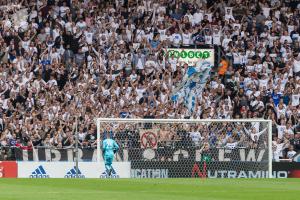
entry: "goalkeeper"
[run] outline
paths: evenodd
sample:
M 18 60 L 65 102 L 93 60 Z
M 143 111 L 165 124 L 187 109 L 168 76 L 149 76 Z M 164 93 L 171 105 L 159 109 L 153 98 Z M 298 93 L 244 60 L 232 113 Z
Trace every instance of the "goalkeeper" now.
M 112 162 L 114 157 L 114 153 L 115 153 L 119 150 L 119 146 L 118 145 L 115 141 L 116 140 L 110 139 L 110 135 L 111 134 L 107 133 L 107 137 L 103 142 L 102 149 L 104 157 L 105 163 L 106 173 L 107 171 L 108 176 L 112 176 L 111 175 L 113 169 L 112 166 Z

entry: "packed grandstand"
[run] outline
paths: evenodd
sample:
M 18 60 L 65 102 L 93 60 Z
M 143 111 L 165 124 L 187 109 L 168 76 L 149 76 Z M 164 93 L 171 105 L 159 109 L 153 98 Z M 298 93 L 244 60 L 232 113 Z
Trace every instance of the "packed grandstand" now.
M 81 147 L 94 148 L 96 144 L 96 130 L 95 117 L 129 118 L 207 119 L 271 119 L 273 123 L 272 129 L 274 157 L 280 159 L 292 159 L 300 150 L 300 90 L 300 23 L 300 5 L 298 0 L 177 0 L 112 0 L 1 0 L 0 7 L 0 137 L 1 159 L 11 159 L 11 148 L 19 148 L 30 150 L 34 147 L 65 148 L 75 146 L 74 127 L 75 117 L 79 115 L 79 143 Z M 233 127 L 226 123 L 223 129 L 210 126 L 197 125 L 190 127 L 161 127 L 165 135 L 160 135 L 160 146 L 167 146 L 174 141 L 184 141 L 188 144 L 197 146 L 224 147 L 237 148 L 242 147 L 259 148 L 260 142 L 254 139 L 242 144 L 243 138 L 250 137 L 248 129 L 239 125 Z M 174 91 L 187 72 L 189 63 L 179 62 L 178 58 L 164 53 L 166 48 L 215 49 L 215 63 L 200 95 L 196 96 L 192 111 L 183 100 L 173 99 Z M 113 131 L 113 136 L 127 147 L 139 147 L 139 136 L 134 127 L 119 127 Z M 257 127 L 257 132 L 262 131 L 263 127 Z M 229 145 L 239 141 L 237 146 Z

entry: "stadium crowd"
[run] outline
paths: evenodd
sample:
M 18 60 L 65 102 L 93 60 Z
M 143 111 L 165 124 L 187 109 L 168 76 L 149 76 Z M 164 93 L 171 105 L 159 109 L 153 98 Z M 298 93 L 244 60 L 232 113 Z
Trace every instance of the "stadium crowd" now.
M 15 146 L 29 150 L 34 146 L 42 146 L 59 148 L 75 146 L 74 132 L 75 116 L 79 116 L 79 140 L 81 146 L 94 147 L 96 142 L 96 127 L 94 121 L 94 117 L 163 118 L 191 118 L 196 119 L 209 118 L 213 119 L 256 118 L 273 119 L 273 140 L 274 154 L 276 158 L 292 158 L 300 148 L 300 109 L 299 105 L 300 91 L 300 22 L 300 0 L 131 0 L 1 0 L 0 8 L 0 147 Z M 195 112 L 190 113 L 183 102 L 174 103 L 171 98 L 172 92 L 185 73 L 186 65 L 178 62 L 174 57 L 165 57 L 161 51 L 168 47 L 179 47 L 181 46 L 220 48 L 224 52 L 219 66 L 215 68 L 201 96 L 197 98 Z M 209 143 L 211 134 L 198 126 L 184 134 L 197 144 L 205 141 Z M 232 144 L 241 140 L 234 132 L 238 131 L 236 126 L 234 130 L 224 130 L 220 135 L 219 145 L 232 148 Z M 182 136 L 169 133 L 165 137 L 169 139 L 178 139 Z M 258 140 L 252 137 L 254 144 Z

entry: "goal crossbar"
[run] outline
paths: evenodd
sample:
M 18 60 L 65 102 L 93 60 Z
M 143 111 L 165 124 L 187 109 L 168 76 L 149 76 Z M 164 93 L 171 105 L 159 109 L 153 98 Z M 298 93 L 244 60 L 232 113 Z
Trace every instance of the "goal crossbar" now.
M 136 119 L 130 118 L 97 118 L 97 124 L 101 122 L 144 122 L 150 122 L 168 123 L 172 122 L 179 123 L 188 123 L 213 122 L 265 122 L 272 123 L 272 120 L 259 119 L 255 118 L 251 119 L 142 119 L 134 118 Z

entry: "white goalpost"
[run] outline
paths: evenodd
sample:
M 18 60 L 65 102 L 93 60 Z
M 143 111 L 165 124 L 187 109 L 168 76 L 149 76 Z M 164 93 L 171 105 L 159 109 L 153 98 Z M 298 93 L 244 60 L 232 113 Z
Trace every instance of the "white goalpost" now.
M 127 161 L 131 162 L 131 177 L 136 178 L 167 178 L 196 177 L 219 178 L 272 178 L 272 121 L 261 119 L 140 119 L 118 118 L 96 118 L 97 130 L 97 161 L 100 162 L 102 154 L 101 151 L 101 142 L 106 136 L 106 134 L 111 134 L 121 148 L 116 161 Z

